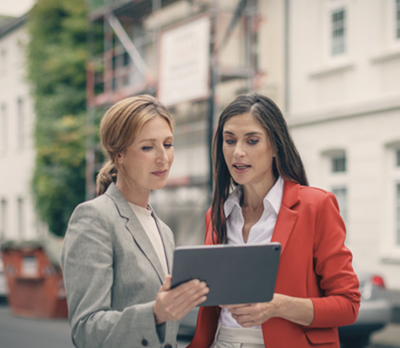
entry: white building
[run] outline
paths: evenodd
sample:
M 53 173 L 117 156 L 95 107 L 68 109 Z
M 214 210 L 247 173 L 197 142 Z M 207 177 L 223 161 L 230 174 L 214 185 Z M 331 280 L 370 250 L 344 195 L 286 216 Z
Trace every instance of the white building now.
M 28 85 L 25 79 L 26 74 L 25 65 L 25 46 L 27 41 L 26 26 L 26 15 L 21 17 L 4 22 L 0 25 L 0 169 L 0 239 L 31 239 L 38 236 L 40 228 L 35 215 L 30 194 L 30 184 L 35 156 L 32 136 L 34 120 L 33 106 Z
M 288 55 L 289 61 L 287 72 L 290 81 L 286 101 L 288 109 L 286 114 L 293 136 L 305 163 L 311 185 L 325 188 L 334 192 L 338 198 L 348 231 L 347 243 L 353 252 L 355 264 L 361 269 L 378 271 L 384 275 L 387 287 L 400 290 L 400 61 L 400 0 L 320 0 L 316 1 L 293 0 L 286 1 L 289 5 Z

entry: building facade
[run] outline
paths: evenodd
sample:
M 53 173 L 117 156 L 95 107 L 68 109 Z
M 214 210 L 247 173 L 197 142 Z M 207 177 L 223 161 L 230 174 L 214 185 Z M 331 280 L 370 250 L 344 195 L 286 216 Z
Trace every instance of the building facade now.
M 38 222 L 33 207 L 30 186 L 30 181 L 33 169 L 35 155 L 32 136 L 34 120 L 34 115 L 29 86 L 25 79 L 25 46 L 28 39 L 25 26 L 27 15 L 21 17 L 4 21 L 0 25 L 0 169 L 0 240 L 24 240 L 36 238 L 43 229 Z
M 211 137 L 220 112 L 237 95 L 256 90 L 270 96 L 283 106 L 284 100 L 284 25 L 285 10 L 284 1 L 231 0 L 194 0 L 133 1 L 94 0 L 89 2 L 89 47 L 93 47 L 88 64 L 88 124 L 96 127 L 96 122 L 107 107 L 118 100 L 131 95 L 149 93 L 158 97 L 169 109 L 175 120 L 174 143 L 175 159 L 166 188 L 152 193 L 151 202 L 158 214 L 174 231 L 177 244 L 203 244 L 205 230 L 204 215 L 210 204 L 212 185 L 210 154 Z M 87 165 L 87 190 L 89 198 L 94 192 L 93 179 L 103 160 L 93 136 L 92 147 L 88 146 Z M 201 69 L 202 74 L 195 79 Z M 204 91 L 196 94 L 194 90 Z
M 361 269 L 376 271 L 384 275 L 388 288 L 400 290 L 400 194 L 400 0 L 367 0 L 363 1 L 345 0 L 287 1 L 289 8 L 288 50 L 290 58 L 288 68 L 289 84 L 286 115 L 293 136 L 305 163 L 311 185 L 328 189 L 336 194 L 348 230 L 347 243 L 353 252 L 355 265 Z

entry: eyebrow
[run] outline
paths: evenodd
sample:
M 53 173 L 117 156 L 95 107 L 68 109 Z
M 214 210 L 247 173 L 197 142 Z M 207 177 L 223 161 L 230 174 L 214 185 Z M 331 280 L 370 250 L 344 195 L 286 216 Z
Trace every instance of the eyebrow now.
M 253 132 L 249 132 L 244 134 L 245 136 L 258 135 L 263 135 L 263 133 L 255 131 Z M 223 133 L 231 135 L 235 135 L 235 134 L 229 131 L 223 131 Z
M 149 141 L 154 142 L 158 140 L 156 139 L 152 139 L 148 138 L 150 139 L 144 139 L 138 142 L 140 143 L 138 144 Z M 174 138 L 173 136 L 169 136 L 165 138 L 164 141 L 167 140 L 173 140 Z

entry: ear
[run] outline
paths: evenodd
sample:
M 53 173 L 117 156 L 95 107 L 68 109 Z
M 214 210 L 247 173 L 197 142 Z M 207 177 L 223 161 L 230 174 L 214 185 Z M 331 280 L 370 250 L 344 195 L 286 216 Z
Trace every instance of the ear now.
M 124 162 L 124 158 L 123 154 L 118 154 L 116 157 L 116 161 L 118 164 L 122 164 Z

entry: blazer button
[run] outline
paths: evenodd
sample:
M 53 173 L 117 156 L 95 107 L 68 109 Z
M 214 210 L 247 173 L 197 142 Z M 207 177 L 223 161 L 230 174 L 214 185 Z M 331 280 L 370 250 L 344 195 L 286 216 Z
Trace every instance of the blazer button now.
M 171 344 L 167 344 L 163 347 L 166 348 L 172 348 Z
M 149 343 L 148 342 L 146 339 L 142 339 L 142 341 L 141 342 L 143 346 L 147 347 Z

